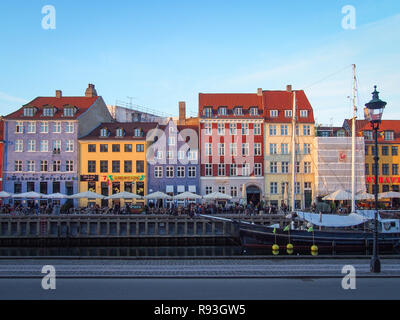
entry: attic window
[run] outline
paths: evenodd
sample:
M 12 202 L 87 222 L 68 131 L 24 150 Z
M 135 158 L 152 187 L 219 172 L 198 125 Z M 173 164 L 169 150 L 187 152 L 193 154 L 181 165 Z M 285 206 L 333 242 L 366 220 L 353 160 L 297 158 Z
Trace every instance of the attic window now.
M 309 117 L 308 116 L 308 110 L 300 110 L 300 117 L 305 118 Z
M 204 116 L 208 118 L 211 118 L 212 116 L 212 107 L 205 107 L 204 110 Z
M 53 117 L 54 115 L 54 108 L 52 107 L 44 107 L 43 112 L 43 116 L 48 117 Z
M 227 115 L 227 108 L 225 107 L 219 107 L 218 112 L 219 115 L 223 116 Z
M 118 128 L 116 131 L 116 136 L 119 137 L 123 137 L 124 135 L 124 130 L 122 128 Z
M 252 107 L 248 110 L 250 111 L 250 115 L 254 116 L 258 115 L 258 108 L 256 107 Z
M 243 111 L 242 107 L 235 107 L 234 110 L 234 114 L 238 116 L 239 116 L 243 115 Z
M 33 107 L 28 107 L 24 108 L 24 116 L 30 117 L 34 116 L 34 114 L 35 112 Z
M 105 129 L 101 129 L 100 134 L 101 137 L 108 137 L 108 129 L 104 128 Z
M 135 129 L 134 130 L 134 135 L 135 137 L 139 137 L 142 136 L 142 132 L 140 128 L 139 129 L 137 128 Z
M 273 118 L 279 117 L 278 116 L 278 110 L 270 110 L 270 117 Z
M 287 118 L 291 118 L 292 116 L 292 110 L 285 110 L 285 117 Z
M 75 112 L 75 108 L 73 107 L 64 107 L 64 116 L 67 117 L 73 117 Z

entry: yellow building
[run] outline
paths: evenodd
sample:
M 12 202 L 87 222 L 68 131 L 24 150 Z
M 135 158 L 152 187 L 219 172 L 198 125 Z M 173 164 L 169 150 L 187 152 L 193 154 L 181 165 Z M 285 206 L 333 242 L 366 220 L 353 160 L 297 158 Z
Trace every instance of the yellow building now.
M 147 181 L 148 183 L 146 153 L 149 142 L 146 142 L 146 137 L 149 131 L 157 127 L 157 123 L 104 123 L 90 133 L 86 136 L 79 139 L 79 164 L 79 192 L 92 191 L 107 196 L 124 191 L 131 192 L 143 196 L 147 194 Z M 109 200 L 81 199 L 79 205 L 84 207 L 88 205 L 111 206 L 115 204 L 124 205 L 126 201 L 131 202 L 131 200 Z M 143 200 L 134 200 L 134 203 L 144 203 Z
M 280 208 L 283 202 L 292 207 L 291 201 L 292 187 L 292 132 L 293 92 L 289 85 L 286 91 L 264 91 L 263 94 L 265 113 L 265 128 L 264 133 L 265 159 L 265 200 L 269 204 Z M 295 195 L 296 209 L 300 209 L 309 208 L 312 204 L 314 193 L 314 178 L 315 166 L 313 162 L 313 147 L 315 132 L 313 110 L 303 90 L 298 90 L 296 93 L 296 137 L 295 141 L 296 149 L 296 159 L 295 168 L 296 172 L 295 185 Z

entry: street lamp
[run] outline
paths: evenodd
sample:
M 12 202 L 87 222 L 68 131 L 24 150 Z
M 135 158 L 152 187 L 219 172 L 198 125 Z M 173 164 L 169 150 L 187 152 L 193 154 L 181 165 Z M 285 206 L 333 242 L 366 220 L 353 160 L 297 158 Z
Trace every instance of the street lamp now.
M 378 135 L 379 126 L 381 122 L 383 111 L 387 103 L 379 99 L 379 92 L 376 91 L 377 86 L 374 86 L 375 89 L 373 93 L 372 92 L 373 97 L 371 101 L 365 105 L 364 111 L 365 119 L 369 121 L 374 132 L 375 136 L 375 152 L 374 156 L 375 164 L 375 188 L 374 192 L 375 198 L 375 206 L 374 229 L 373 254 L 370 265 L 370 271 L 378 274 L 381 270 L 381 266 L 380 261 L 378 255 L 378 193 L 379 189 L 378 180 Z

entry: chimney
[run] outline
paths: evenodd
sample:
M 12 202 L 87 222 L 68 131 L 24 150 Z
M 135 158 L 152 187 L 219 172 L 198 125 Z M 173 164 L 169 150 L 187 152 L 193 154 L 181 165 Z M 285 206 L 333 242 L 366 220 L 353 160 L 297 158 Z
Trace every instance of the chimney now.
M 258 88 L 257 90 L 257 94 L 258 96 L 262 96 L 262 88 Z
M 180 101 L 182 102 L 179 102 L 179 125 L 185 125 L 186 123 L 186 103 L 184 101 Z
M 292 92 L 292 85 L 287 85 L 286 88 L 287 93 L 288 92 Z
M 89 84 L 88 87 L 85 92 L 85 97 L 96 97 L 97 95 L 96 88 L 95 90 L 95 85 L 93 84 Z
M 62 91 L 60 90 L 56 90 L 56 98 L 61 98 L 62 96 Z

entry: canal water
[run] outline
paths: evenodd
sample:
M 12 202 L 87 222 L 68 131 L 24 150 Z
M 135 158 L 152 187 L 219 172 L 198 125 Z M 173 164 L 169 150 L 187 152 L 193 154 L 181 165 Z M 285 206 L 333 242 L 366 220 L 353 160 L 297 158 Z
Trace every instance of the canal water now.
M 168 247 L 114 247 L 110 246 L 108 247 L 0 247 L 0 257 L 81 257 L 141 257 L 177 257 L 181 258 L 202 257 L 220 257 L 243 256 L 270 256 L 274 255 L 285 256 L 292 255 L 310 256 L 311 252 L 309 248 L 294 248 L 293 252 L 288 253 L 286 248 L 281 248 L 278 253 L 274 252 L 269 248 L 248 248 L 244 249 L 239 246 L 196 246 Z M 333 252 L 329 250 L 320 249 L 318 255 L 370 255 L 372 252 L 362 251 Z M 381 254 L 399 254 L 396 252 L 381 252 Z

